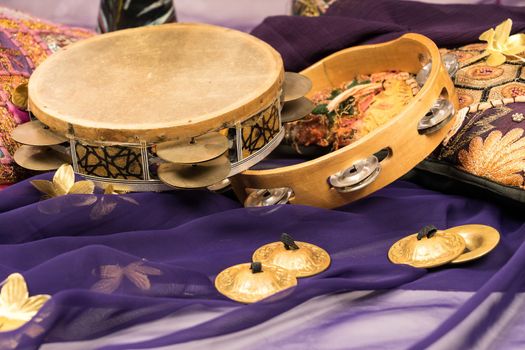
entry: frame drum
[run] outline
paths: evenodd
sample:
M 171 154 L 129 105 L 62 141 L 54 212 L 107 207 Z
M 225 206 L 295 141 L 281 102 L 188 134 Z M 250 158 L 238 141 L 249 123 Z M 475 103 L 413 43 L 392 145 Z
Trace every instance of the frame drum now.
M 209 186 L 247 169 L 268 155 L 282 140 L 284 132 L 281 126 L 281 99 L 284 76 L 283 62 L 279 54 L 266 43 L 248 34 L 215 26 L 199 24 L 170 24 L 118 31 L 94 37 L 70 46 L 54 54 L 39 66 L 30 78 L 28 90 L 30 111 L 45 127 L 47 133 L 52 132 L 67 139 L 64 145 L 70 155 L 75 171 L 103 186 L 111 184 L 116 190 L 133 191 L 155 191 L 178 187 L 191 182 L 191 188 Z M 186 174 L 197 174 L 202 181 L 188 181 Z M 182 166 L 161 166 L 166 163 Z M 226 161 L 215 161 L 222 156 Z M 23 141 L 33 147 L 32 141 Z
M 458 101 L 449 73 L 443 64 L 437 47 L 430 39 L 418 34 L 407 34 L 396 40 L 387 43 L 349 48 L 333 54 L 300 73 L 312 80 L 313 87 L 307 97 L 313 96 L 317 91 L 337 87 L 361 74 L 369 74 L 393 70 L 416 74 L 424 68 L 429 73 L 424 76 L 425 81 L 418 93 L 401 111 L 396 117 L 355 142 L 324 156 L 298 164 L 274 169 L 245 171 L 234 178 L 231 183 L 237 195 L 248 206 L 261 206 L 286 203 L 309 205 L 328 208 L 338 207 L 366 196 L 391 183 L 409 171 L 434 150 L 444 138 L 453 124 L 454 112 L 458 110 Z M 382 151 L 387 151 L 387 156 L 380 163 L 374 155 Z

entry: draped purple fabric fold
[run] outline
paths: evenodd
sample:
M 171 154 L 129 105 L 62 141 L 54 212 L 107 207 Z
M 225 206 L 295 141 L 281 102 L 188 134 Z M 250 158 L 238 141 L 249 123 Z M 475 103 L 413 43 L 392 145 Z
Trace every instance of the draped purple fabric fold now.
M 426 35 L 442 47 L 455 47 L 476 42 L 481 33 L 509 18 L 514 19 L 513 32 L 523 32 L 525 28 L 525 8 L 496 5 L 439 5 L 397 0 L 340 0 L 327 10 L 326 15 L 318 18 L 304 17 L 289 17 L 283 16 L 269 17 L 253 30 L 252 34 L 269 43 L 280 52 L 284 59 L 286 70 L 298 71 L 303 69 L 332 53 L 351 46 L 389 41 L 409 32 L 414 32 Z
M 202 191 L 181 191 L 166 193 L 142 193 L 119 195 L 74 195 L 44 200 L 27 180 L 0 192 L 0 280 L 15 272 L 23 273 L 31 294 L 51 294 L 52 298 L 33 320 L 19 330 L 0 334 L 0 348 L 32 349 L 44 343 L 91 339 L 103 336 L 130 326 L 171 316 L 174 323 L 182 313 L 228 307 L 228 312 L 202 323 L 147 340 L 107 345 L 102 349 L 123 349 L 154 348 L 237 332 L 259 325 L 317 296 L 354 291 L 380 290 L 388 293 L 395 290 L 473 292 L 472 296 L 441 324 L 421 329 L 419 342 L 405 343 L 402 348 L 422 349 L 445 340 L 456 328 L 463 327 L 462 348 L 470 347 L 474 337 L 498 320 L 518 293 L 524 292 L 525 227 L 523 209 L 505 210 L 491 203 L 466 197 L 436 193 L 406 182 L 399 181 L 369 197 L 337 210 L 288 205 L 248 210 L 230 198 Z M 511 16 L 515 21 L 515 30 L 525 30 L 524 12 L 520 9 L 485 6 L 440 6 L 379 0 L 375 1 L 341 1 L 326 17 L 316 18 L 277 17 L 268 19 L 253 32 L 276 47 L 281 52 L 289 69 L 301 69 L 327 54 L 348 46 L 391 39 L 409 30 L 429 35 L 441 46 L 471 42 L 485 29 Z M 300 280 L 297 287 L 252 305 L 241 305 L 220 295 L 213 286 L 214 277 L 225 267 L 249 261 L 254 250 L 264 244 L 277 240 L 284 231 L 298 240 L 311 242 L 324 248 L 331 254 L 332 264 L 327 271 L 314 277 Z M 501 231 L 502 239 L 496 250 L 479 261 L 427 271 L 389 263 L 386 251 L 396 240 L 428 224 L 443 228 L 470 223 L 491 225 Z M 470 316 L 484 305 L 495 292 L 503 296 L 491 305 L 490 318 L 483 317 L 464 325 Z M 51 173 L 40 177 L 50 179 Z

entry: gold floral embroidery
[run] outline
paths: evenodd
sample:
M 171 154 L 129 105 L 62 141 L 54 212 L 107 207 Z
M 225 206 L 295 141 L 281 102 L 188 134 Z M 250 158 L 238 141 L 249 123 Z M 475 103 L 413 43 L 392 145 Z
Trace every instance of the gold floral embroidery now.
M 76 182 L 74 172 L 72 166 L 68 164 L 63 164 L 56 172 L 52 181 L 44 180 L 35 180 L 31 181 L 31 184 L 48 198 L 56 197 L 69 194 L 93 194 L 95 186 L 92 181 L 87 180 Z
M 520 138 L 523 136 L 524 130 L 520 128 L 516 128 L 509 131 L 505 136 L 498 130 L 491 132 L 484 141 L 480 136 L 473 138 L 469 144 L 468 151 L 462 149 L 458 154 L 459 165 L 465 170 L 472 174 L 484 177 L 504 185 L 520 187 L 524 186 L 524 178 L 520 173 L 524 171 L 525 167 L 525 138 Z
M 143 261 L 132 263 L 124 267 L 118 265 L 106 265 L 100 266 L 100 274 L 101 280 L 94 284 L 91 288 L 91 290 L 102 293 L 109 294 L 113 293 L 121 285 L 124 275 L 128 279 L 138 288 L 142 290 L 148 290 L 152 287 L 148 277 L 148 275 L 156 276 L 162 275 L 162 271 L 156 268 L 145 266 Z
M 10 331 L 19 328 L 32 319 L 46 302 L 51 298 L 49 295 L 37 295 L 29 297 L 27 285 L 23 276 L 18 273 L 12 273 L 4 282 L 0 294 L 0 331 Z
M 455 130 L 460 130 L 457 134 L 447 137 L 447 142 L 442 149 L 439 156 L 440 159 L 451 156 L 470 142 L 474 138 L 494 129 L 496 127 L 491 123 L 512 112 L 512 109 L 506 106 L 500 106 L 488 111 L 480 111 L 470 117 L 468 121 L 463 127 L 459 126 L 454 127 Z M 475 132 L 471 132 L 472 127 L 479 127 Z

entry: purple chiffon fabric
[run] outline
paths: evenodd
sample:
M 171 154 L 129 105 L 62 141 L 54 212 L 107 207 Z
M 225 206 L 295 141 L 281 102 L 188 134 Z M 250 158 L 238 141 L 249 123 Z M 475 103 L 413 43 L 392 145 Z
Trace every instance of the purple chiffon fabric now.
M 518 292 L 524 292 L 525 228 L 523 208 L 505 209 L 481 200 L 432 192 L 410 183 L 399 181 L 360 201 L 335 210 L 286 205 L 267 208 L 245 209 L 237 202 L 225 196 L 201 191 L 115 195 L 74 195 L 44 200 L 27 180 L 0 192 L 0 280 L 15 272 L 21 272 L 27 280 L 30 294 L 51 294 L 52 298 L 33 320 L 19 330 L 0 334 L 0 348 L 32 349 L 43 343 L 93 339 L 130 326 L 162 318 L 185 312 L 230 307 L 234 309 L 206 322 L 149 340 L 125 344 L 108 344 L 100 349 L 134 349 L 155 348 L 241 331 L 263 323 L 317 296 L 353 291 L 381 290 L 457 291 L 472 292 L 472 296 L 441 324 L 433 328 L 422 328 L 419 340 L 402 348 L 424 349 L 444 339 L 495 293 L 502 294 L 490 309 L 490 317 L 480 317 L 465 330 L 457 348 L 468 348 L 477 335 L 488 330 L 501 316 Z M 301 69 L 321 57 L 346 46 L 391 39 L 407 31 L 417 31 L 429 35 L 440 45 L 456 45 L 473 41 L 483 31 L 510 16 L 515 20 L 515 30 L 525 30 L 524 12 L 520 9 L 485 6 L 437 6 L 381 0 L 369 1 L 342 1 L 323 18 L 269 17 L 254 33 L 279 49 L 289 68 Z M 276 240 L 283 231 L 324 248 L 331 254 L 332 264 L 328 270 L 317 276 L 300 280 L 297 287 L 255 304 L 241 305 L 220 295 L 213 286 L 214 277 L 225 267 L 250 261 L 254 249 Z M 429 271 L 389 263 L 387 256 L 388 247 L 400 238 L 430 223 L 441 229 L 471 223 L 491 225 L 501 231 L 502 239 L 495 251 L 478 261 Z M 53 174 L 39 176 L 49 179 Z

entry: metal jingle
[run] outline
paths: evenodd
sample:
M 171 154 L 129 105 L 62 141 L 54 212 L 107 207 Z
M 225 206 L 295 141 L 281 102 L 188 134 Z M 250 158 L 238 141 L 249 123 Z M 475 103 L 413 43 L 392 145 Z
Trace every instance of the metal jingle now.
M 399 240 L 392 245 L 388 252 L 388 257 L 391 262 L 395 264 L 406 264 L 414 267 L 423 268 L 431 268 L 441 266 L 449 263 L 459 257 L 464 251 L 466 246 L 465 242 L 461 236 L 454 232 L 449 232 L 449 230 L 441 231 L 437 231 L 431 236 L 425 236 L 421 237 L 418 233 L 410 235 Z
M 345 193 L 359 190 L 367 186 L 375 180 L 380 173 L 381 167 L 378 158 L 374 155 L 356 162 L 352 167 L 339 172 L 329 177 L 328 181 L 331 186 L 335 188 L 340 192 Z
M 292 272 L 277 266 L 265 264 L 257 262 L 235 265 L 220 272 L 217 276 L 214 283 L 217 290 L 225 296 L 233 300 L 243 303 L 253 303 L 290 288 L 297 285 L 297 281 L 296 277 Z
M 496 229 L 490 226 L 472 224 L 470 225 L 464 225 L 451 228 L 445 231 L 456 233 L 462 237 L 466 244 L 466 249 L 461 255 L 451 262 L 451 264 L 458 264 L 478 259 L 484 256 L 496 248 L 500 240 L 500 234 Z
M 283 123 L 292 122 L 303 118 L 311 113 L 315 106 L 314 103 L 304 96 L 300 98 L 293 101 L 287 102 L 284 105 L 281 112 L 281 120 Z
M 15 153 L 13 157 L 16 163 L 26 169 L 37 171 L 46 171 L 55 170 L 65 163 L 70 163 L 71 159 L 66 154 L 49 147 L 43 147 L 26 145 L 22 145 Z
M 379 166 L 370 176 L 361 182 L 356 185 L 343 188 L 336 188 L 337 191 L 341 193 L 347 193 L 357 191 L 362 189 L 366 187 L 376 180 L 379 175 L 381 171 L 381 167 Z
M 170 163 L 185 164 L 192 164 L 206 162 L 219 157 L 225 153 L 228 150 L 229 146 L 228 138 L 220 133 L 216 132 L 211 132 L 195 138 L 173 141 L 164 142 L 156 145 L 156 152 L 158 157 Z
M 312 83 L 310 79 L 302 74 L 291 72 L 285 72 L 283 87 L 284 94 L 283 101 L 286 102 L 292 101 L 300 98 L 306 95 L 310 91 L 312 87 Z
M 48 146 L 59 145 L 69 140 L 65 137 L 57 134 L 51 131 L 48 126 L 37 120 L 18 125 L 12 132 L 11 136 L 15 141 L 25 145 L 38 146 Z
M 163 163 L 159 166 L 157 172 L 160 180 L 166 184 L 176 188 L 187 189 L 196 189 L 214 185 L 227 177 L 231 170 L 231 164 L 229 160 L 226 156 L 223 156 L 210 161 L 194 164 L 185 164 Z
M 289 200 L 293 195 L 293 190 L 288 187 L 281 187 L 283 188 L 262 189 L 258 189 L 250 193 L 244 202 L 244 206 L 248 208 L 251 207 L 265 207 L 275 205 L 283 204 L 287 204 Z
M 455 75 L 459 69 L 459 62 L 456 55 L 452 54 L 446 54 L 442 56 L 442 61 L 448 73 L 451 78 L 455 76 Z M 416 81 L 421 87 L 426 82 L 430 73 L 432 67 L 432 63 L 430 62 L 425 65 L 421 69 L 416 76 Z
M 446 99 L 440 99 L 436 101 L 436 102 L 428 113 L 422 118 L 418 124 L 418 132 L 421 134 L 426 134 L 431 133 L 438 130 L 438 129 L 445 124 L 441 124 L 453 116 L 455 112 L 454 107 L 452 103 Z M 441 126 L 436 129 L 439 124 Z
M 454 54 L 448 53 L 450 54 L 445 54 L 442 58 L 443 63 L 450 77 L 453 78 L 456 74 L 460 67 L 459 62 L 459 61 L 456 55 Z
M 231 182 L 228 178 L 226 178 L 221 181 L 219 181 L 219 182 L 207 187 L 208 190 L 215 192 L 223 192 L 229 189 Z
M 252 256 L 252 261 L 259 261 L 266 264 L 278 266 L 293 272 L 299 278 L 312 276 L 320 273 L 324 271 L 329 267 L 331 260 L 330 255 L 323 249 L 313 244 L 293 240 L 289 235 L 283 234 L 280 242 L 275 242 L 267 244 L 257 249 Z M 287 239 L 291 240 L 291 245 L 287 243 Z

